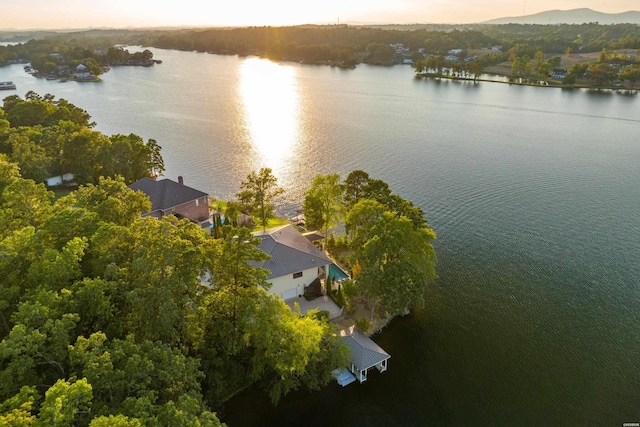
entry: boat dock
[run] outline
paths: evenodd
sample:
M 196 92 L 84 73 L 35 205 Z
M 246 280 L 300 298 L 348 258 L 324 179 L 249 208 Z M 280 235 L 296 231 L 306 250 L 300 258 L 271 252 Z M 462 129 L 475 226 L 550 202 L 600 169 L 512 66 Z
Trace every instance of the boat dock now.
M 332 370 L 332 374 L 337 381 L 340 386 L 344 387 L 356 381 L 356 377 L 346 368 L 342 368 L 338 369 Z
M 16 85 L 11 81 L 6 81 L 4 82 L 0 82 L 0 90 L 14 90 L 16 89 Z
M 351 364 L 348 368 L 337 369 L 332 372 L 338 383 L 343 387 L 357 380 L 361 383 L 367 380 L 367 374 L 368 370 L 375 367 L 379 372 L 383 372 L 387 370 L 388 359 L 391 357 L 388 353 L 367 336 L 354 326 L 339 332 L 342 337 L 342 342 L 350 348 L 351 352 Z

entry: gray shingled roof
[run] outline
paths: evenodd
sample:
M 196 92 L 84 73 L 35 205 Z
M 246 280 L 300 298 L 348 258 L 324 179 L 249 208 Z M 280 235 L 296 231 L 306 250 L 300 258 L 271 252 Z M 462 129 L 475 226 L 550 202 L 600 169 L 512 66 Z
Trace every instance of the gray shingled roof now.
M 342 338 L 342 342 L 346 344 L 351 350 L 352 362 L 359 371 L 364 371 L 391 357 L 387 352 L 380 347 L 372 340 L 355 327 L 352 327 L 345 330 L 341 331 Z
M 149 178 L 143 178 L 129 185 L 132 190 L 144 192 L 151 200 L 152 206 L 151 212 L 170 209 L 203 197 L 208 197 L 208 194 L 198 190 L 168 179 L 164 179 L 156 181 Z
M 324 237 L 320 232 L 316 231 L 313 231 L 309 232 L 303 233 L 303 236 L 308 240 L 312 242 L 325 239 L 324 238 Z
M 319 267 L 333 263 L 323 252 L 318 249 L 291 225 L 284 226 L 254 233 L 254 236 L 260 238 L 261 242 L 258 246 L 258 248 L 270 255 L 271 259 L 261 263 L 253 262 L 249 262 L 254 266 L 268 269 L 272 273 L 267 277 L 270 279 L 291 274 L 315 267 Z

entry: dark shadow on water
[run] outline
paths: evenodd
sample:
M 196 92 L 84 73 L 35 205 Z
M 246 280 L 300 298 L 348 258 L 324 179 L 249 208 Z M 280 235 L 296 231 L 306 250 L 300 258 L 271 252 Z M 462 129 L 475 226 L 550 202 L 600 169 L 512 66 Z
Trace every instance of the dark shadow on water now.
M 371 370 L 367 381 L 361 384 L 353 383 L 343 388 L 334 382 L 317 392 L 302 390 L 289 394 L 276 406 L 272 405 L 265 393 L 255 388 L 246 391 L 232 399 L 219 414 L 220 418 L 230 426 L 338 426 L 396 426 L 425 425 L 436 426 L 449 424 L 448 410 L 439 392 L 429 376 L 429 362 L 422 348 L 407 346 L 407 342 L 419 342 L 419 336 L 424 334 L 423 328 L 418 326 L 413 316 L 395 319 L 381 334 L 372 336 L 374 340 L 391 354 L 388 371 L 383 373 Z M 416 365 L 418 358 L 425 363 Z M 416 400 L 422 404 L 416 405 Z
M 614 94 L 614 91 L 610 89 L 588 89 L 585 91 L 587 95 L 593 96 L 608 97 Z
M 441 87 L 446 87 L 446 85 L 454 85 L 471 88 L 475 89 L 480 87 L 481 81 L 476 81 L 464 79 L 457 79 L 433 77 L 418 77 L 417 75 L 414 81 L 417 84 L 422 81 L 428 82 L 428 84 L 434 84 Z

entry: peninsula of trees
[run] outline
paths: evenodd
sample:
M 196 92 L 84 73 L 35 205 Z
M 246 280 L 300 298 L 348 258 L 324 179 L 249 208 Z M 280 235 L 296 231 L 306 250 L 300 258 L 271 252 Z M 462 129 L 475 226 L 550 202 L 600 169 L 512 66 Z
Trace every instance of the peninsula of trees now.
M 316 390 L 332 379 L 331 370 L 345 365 L 349 354 L 326 319 L 313 312 L 304 316 L 292 311 L 280 298 L 267 294 L 266 270 L 252 268 L 247 261 L 265 259 L 249 228 L 226 228 L 223 238 L 211 237 L 196 224 L 170 216 L 158 219 L 140 215 L 151 208 L 147 195 L 133 191 L 125 185 L 141 176 L 152 176 L 164 168 L 156 142 L 143 143 L 137 135 L 109 137 L 93 130 L 89 114 L 65 101 L 31 93 L 26 100 L 9 96 L 0 112 L 0 269 L 3 279 L 0 288 L 0 425 L 161 426 L 193 425 L 212 426 L 221 424 L 211 409 L 219 410 L 224 402 L 247 386 L 259 386 L 276 402 L 282 395 L 300 387 Z M 39 181 L 43 175 L 57 171 L 73 172 L 80 185 L 73 192 L 57 197 Z
M 220 410 L 228 399 L 247 387 L 261 387 L 275 403 L 288 392 L 303 387 L 315 391 L 332 380 L 331 370 L 348 364 L 348 350 L 340 341 L 335 328 L 321 313 L 292 311 L 279 297 L 268 294 L 267 270 L 252 267 L 249 261 L 266 260 L 250 228 L 224 225 L 222 234 L 210 235 L 188 219 L 142 217 L 152 207 L 146 195 L 129 189 L 128 182 L 161 173 L 164 168 L 159 146 L 153 139 L 146 143 L 135 135 L 105 135 L 92 129 L 94 124 L 87 112 L 61 99 L 29 93 L 25 99 L 15 96 L 6 97 L 0 112 L 0 329 L 0 425 L 144 426 L 222 425 L 212 410 Z M 436 235 L 428 228 L 422 210 L 390 191 L 386 183 L 355 170 L 341 184 L 338 175 L 316 176 L 304 199 L 310 225 L 325 231 L 342 221 L 348 233 L 342 237 L 329 239 L 328 246 L 353 271 L 355 280 L 336 291 L 351 304 L 356 297 L 364 297 L 372 314 L 393 315 L 423 303 L 427 283 L 435 277 L 435 253 L 431 244 Z M 264 227 L 273 212 L 272 200 L 281 191 L 268 168 L 249 175 L 238 194 L 239 201 L 228 204 L 227 217 L 234 217 L 233 211 L 250 209 Z M 78 188 L 54 195 L 41 181 L 48 174 L 73 173 Z
M 100 38 L 97 42 L 89 37 L 71 38 L 55 38 L 33 39 L 26 43 L 8 46 L 0 46 L 0 65 L 15 63 L 30 63 L 29 71 L 37 77 L 44 77 L 67 78 L 74 77 L 78 80 L 87 81 L 98 81 L 97 77 L 112 66 L 152 66 L 163 61 L 153 59 L 153 54 L 150 50 L 146 49 L 132 53 L 124 47 L 110 44 L 111 38 Z M 83 73 L 90 74 L 90 76 L 77 77 L 78 67 L 82 67 Z
M 355 315 L 358 326 L 366 332 L 372 325 L 375 331 L 383 325 L 375 320 L 384 321 L 396 315 L 406 313 L 410 308 L 424 306 L 427 287 L 436 277 L 436 256 L 432 243 L 436 236 L 433 230 L 429 228 L 422 209 L 411 202 L 392 192 L 387 183 L 381 180 L 372 178 L 365 171 L 357 170 L 350 173 L 341 184 L 339 174 L 318 175 L 306 192 L 304 203 L 306 226 L 312 229 L 323 230 L 325 236 L 331 227 L 342 226 L 346 232 L 338 237 L 329 236 L 327 248 L 334 258 L 340 260 L 352 273 L 353 281 L 345 281 L 335 289 L 333 294 L 346 308 L 348 314 Z M 357 317 L 356 306 L 359 300 L 364 302 L 369 312 L 369 317 Z

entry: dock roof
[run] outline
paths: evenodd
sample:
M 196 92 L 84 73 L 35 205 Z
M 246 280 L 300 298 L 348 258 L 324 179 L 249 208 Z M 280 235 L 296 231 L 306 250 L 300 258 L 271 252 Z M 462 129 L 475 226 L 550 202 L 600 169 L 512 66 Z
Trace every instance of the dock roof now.
M 354 326 L 341 331 L 342 341 L 351 349 L 352 362 L 359 371 L 365 371 L 370 368 L 375 366 L 391 357 L 386 351 L 379 346 L 372 340 Z

